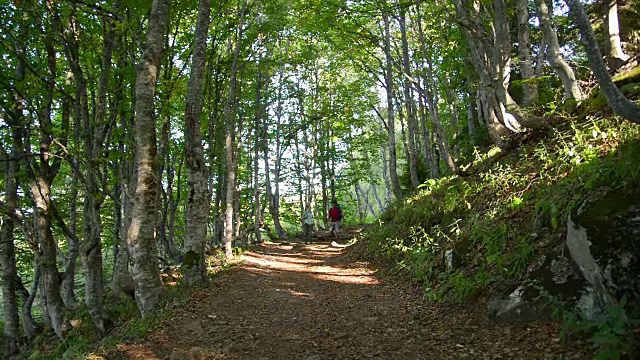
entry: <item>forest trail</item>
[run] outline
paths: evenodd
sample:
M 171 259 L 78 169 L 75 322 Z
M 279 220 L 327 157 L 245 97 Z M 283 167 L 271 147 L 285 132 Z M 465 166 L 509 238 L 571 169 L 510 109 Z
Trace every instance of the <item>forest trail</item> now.
M 319 360 L 338 359 L 571 359 L 586 358 L 584 354 L 560 345 L 558 325 L 545 323 L 514 326 L 489 326 L 478 309 L 452 310 L 426 303 L 418 290 L 408 285 L 382 277 L 368 263 L 353 261 L 346 246 L 327 240 L 305 245 L 294 239 L 287 243 L 265 243 L 242 255 L 242 263 L 215 277 L 210 286 L 196 290 L 187 304 L 181 307 L 142 343 L 121 344 L 107 355 L 107 359 L 159 359 L 182 360 L 227 359 L 277 360 L 282 359 Z M 348 229 L 339 242 L 344 244 L 358 229 Z

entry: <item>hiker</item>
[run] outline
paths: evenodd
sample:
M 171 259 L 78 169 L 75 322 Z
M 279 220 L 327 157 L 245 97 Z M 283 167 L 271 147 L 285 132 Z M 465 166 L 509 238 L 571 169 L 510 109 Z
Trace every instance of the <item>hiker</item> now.
M 303 234 L 305 241 L 305 243 L 309 242 L 311 236 L 313 232 L 314 221 L 313 217 L 313 213 L 312 213 L 309 205 L 307 205 L 305 211 L 304 211 L 302 216 L 303 224 Z
M 336 240 L 340 239 L 339 238 L 340 223 L 343 216 L 343 213 L 338 204 L 336 200 L 332 200 L 332 207 L 329 211 L 329 223 L 331 231 L 334 235 Z

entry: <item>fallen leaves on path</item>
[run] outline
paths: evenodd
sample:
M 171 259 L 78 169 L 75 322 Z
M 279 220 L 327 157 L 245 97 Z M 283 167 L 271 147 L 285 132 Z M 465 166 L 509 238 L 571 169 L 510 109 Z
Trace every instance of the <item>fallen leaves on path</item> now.
M 557 324 L 545 323 L 499 327 L 490 325 L 485 321 L 482 303 L 463 309 L 453 309 L 427 303 L 415 288 L 377 276 L 376 271 L 366 263 L 352 261 L 345 253 L 348 247 L 335 243 L 321 242 L 307 245 L 296 243 L 285 245 L 270 243 L 258 246 L 242 256 L 241 264 L 216 277 L 210 286 L 195 290 L 188 304 L 181 308 L 142 344 L 121 344 L 106 356 L 110 359 L 161 359 L 184 360 L 228 359 L 278 360 L 283 359 L 319 360 L 338 359 L 586 359 L 588 355 L 576 349 L 563 346 L 558 338 L 559 330 Z

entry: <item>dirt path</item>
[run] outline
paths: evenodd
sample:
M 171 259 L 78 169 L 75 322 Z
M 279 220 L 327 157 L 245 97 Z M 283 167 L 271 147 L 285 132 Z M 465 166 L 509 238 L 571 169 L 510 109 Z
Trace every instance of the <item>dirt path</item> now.
M 365 263 L 351 261 L 345 253 L 346 247 L 328 241 L 311 244 L 264 244 L 243 255 L 242 264 L 218 276 L 210 287 L 196 290 L 191 301 L 142 344 L 120 344 L 109 358 L 128 359 L 244 359 L 267 360 L 291 359 L 314 360 L 343 359 L 534 359 L 586 358 L 582 355 L 562 347 L 558 338 L 558 328 L 552 324 L 499 327 L 490 326 L 473 311 L 455 310 L 446 315 L 437 307 L 425 303 L 414 289 L 382 279 Z

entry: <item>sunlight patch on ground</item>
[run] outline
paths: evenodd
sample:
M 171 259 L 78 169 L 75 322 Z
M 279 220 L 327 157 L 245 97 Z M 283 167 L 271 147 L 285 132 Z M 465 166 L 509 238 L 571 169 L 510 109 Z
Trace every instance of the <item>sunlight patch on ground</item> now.
M 318 274 L 313 276 L 314 278 L 325 281 L 330 281 L 347 284 L 375 285 L 380 284 L 380 281 L 374 277 L 370 276 L 349 275 L 349 276 L 342 275 L 328 274 Z
M 340 244 L 335 241 L 334 240 L 331 244 L 332 247 L 341 248 L 345 248 L 351 245 L 347 244 Z
M 136 360 L 140 359 L 159 360 L 161 359 L 151 350 L 147 348 L 142 345 L 134 344 L 120 344 L 116 346 L 118 350 L 126 355 L 128 359 Z
M 294 246 L 289 244 L 284 244 L 276 243 L 268 241 L 266 241 L 261 244 L 263 246 L 270 247 L 268 246 L 276 247 L 276 248 L 289 251 L 293 249 Z
M 284 254 L 273 254 L 245 253 L 242 257 L 242 261 L 252 272 L 261 273 L 268 273 L 271 271 L 284 271 L 308 274 L 319 280 L 336 282 L 348 284 L 361 284 L 372 285 L 379 284 L 379 281 L 374 277 L 375 271 L 363 267 L 345 268 L 338 268 L 324 264 L 324 260 L 293 257 L 283 257 Z M 339 253 L 342 249 L 329 248 L 325 245 L 315 245 L 309 247 L 316 251 L 324 251 L 317 255 L 322 259 L 327 259 L 331 257 L 327 252 Z
M 298 297 L 313 298 L 313 295 L 309 293 L 303 292 L 299 292 L 291 289 L 287 289 L 288 293 L 294 296 Z
M 297 264 L 306 265 L 322 263 L 322 260 L 311 259 L 305 258 L 281 258 L 278 260 L 279 262 Z

